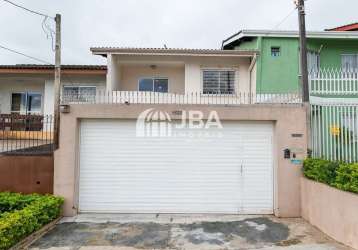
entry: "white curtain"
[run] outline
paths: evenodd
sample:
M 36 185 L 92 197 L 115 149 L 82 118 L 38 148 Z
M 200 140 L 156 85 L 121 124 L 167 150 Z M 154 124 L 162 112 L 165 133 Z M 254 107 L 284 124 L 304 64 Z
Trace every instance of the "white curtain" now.
M 358 70 L 358 55 L 342 55 L 342 69 L 345 71 L 354 71 Z

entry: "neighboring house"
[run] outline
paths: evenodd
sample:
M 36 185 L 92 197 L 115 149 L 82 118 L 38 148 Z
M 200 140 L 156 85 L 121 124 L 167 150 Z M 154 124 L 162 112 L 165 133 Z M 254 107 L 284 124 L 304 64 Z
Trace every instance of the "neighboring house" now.
M 353 23 L 351 24 L 345 25 L 330 29 L 325 30 L 327 31 L 358 31 L 358 23 Z
M 54 66 L 46 65 L 0 65 L 0 114 L 7 114 L 13 113 L 17 114 L 33 114 L 52 115 L 54 108 Z M 106 66 L 88 65 L 62 65 L 62 91 L 68 95 L 75 96 L 80 100 L 83 93 L 91 93 L 95 94 L 97 90 L 104 90 L 106 78 Z
M 259 51 L 259 55 L 257 59 L 257 76 L 256 89 L 257 93 L 282 93 L 290 91 L 296 91 L 300 89 L 299 42 L 297 31 L 254 30 L 243 30 L 223 41 L 222 48 L 225 50 L 242 50 L 246 49 Z M 358 32 L 346 31 L 323 31 L 321 32 L 307 32 L 308 42 L 308 67 L 310 72 L 317 71 L 320 69 L 333 69 L 347 71 L 358 71 Z

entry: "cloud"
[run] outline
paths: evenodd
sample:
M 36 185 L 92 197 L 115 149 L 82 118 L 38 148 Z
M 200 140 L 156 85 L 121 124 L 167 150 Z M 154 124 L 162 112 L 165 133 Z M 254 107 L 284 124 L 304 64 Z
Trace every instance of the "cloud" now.
M 62 61 L 66 64 L 83 64 L 106 63 L 103 58 L 91 55 L 89 48 L 93 46 L 161 47 L 165 44 L 169 47 L 212 48 L 219 48 L 222 40 L 241 29 L 273 29 L 294 7 L 293 1 L 289 0 L 146 0 L 65 0 L 58 1 L 40 0 L 27 1 L 23 0 L 13 0 L 17 3 L 53 16 L 57 13 L 62 13 Z M 46 37 L 41 27 L 42 17 L 36 16 L 14 7 L 4 2 L 0 2 L 1 44 L 47 61 L 54 61 L 54 54 L 51 49 L 51 43 Z M 355 20 L 358 1 L 354 0 L 335 1 L 329 0 L 306 0 L 307 10 L 307 27 L 311 30 L 319 30 L 357 21 Z M 0 64 L 37 63 L 29 59 L 0 50 Z M 297 15 L 295 11 L 278 29 L 297 29 Z

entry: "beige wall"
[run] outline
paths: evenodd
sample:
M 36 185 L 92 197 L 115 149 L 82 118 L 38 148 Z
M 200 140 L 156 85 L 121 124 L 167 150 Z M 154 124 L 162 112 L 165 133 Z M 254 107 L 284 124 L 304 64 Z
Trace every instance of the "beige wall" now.
M 42 113 L 47 114 L 53 114 L 54 98 L 53 80 L 50 76 L 46 75 L 29 75 L 25 76 L 21 75 L 11 75 L 1 76 L 0 74 L 0 113 L 7 113 L 11 112 L 11 99 L 12 93 L 27 92 L 34 92 L 42 94 Z M 105 90 L 105 81 L 106 83 L 105 75 L 101 76 L 96 75 L 80 76 L 63 76 L 62 83 L 63 86 L 79 86 L 77 85 L 96 86 L 100 90 Z
M 43 98 L 45 80 L 43 79 L 32 79 L 34 80 L 26 79 L 0 79 L 0 113 L 10 113 L 11 111 L 11 101 L 12 93 L 30 92 L 34 92 L 42 94 L 42 109 L 43 111 L 44 103 L 44 96 Z
M 312 181 L 305 178 L 301 178 L 302 217 L 315 226 L 334 239 L 353 248 L 358 249 L 358 195 L 351 193 L 338 190 L 327 185 Z
M 301 166 L 292 164 L 290 160 L 284 159 L 283 154 L 284 149 L 289 148 L 297 152 L 301 159 L 305 158 L 306 146 L 306 136 L 305 109 L 301 106 L 262 105 L 233 107 L 194 105 L 96 105 L 87 104 L 89 105 L 71 105 L 71 109 L 70 113 L 61 115 L 60 148 L 55 153 L 54 190 L 55 194 L 65 197 L 64 214 L 68 216 L 77 214 L 78 198 L 77 191 L 78 183 L 77 176 L 78 170 L 79 126 L 81 118 L 136 119 L 140 113 L 149 108 L 155 108 L 173 114 L 174 111 L 181 110 L 200 110 L 204 112 L 204 118 L 207 118 L 209 112 L 213 110 L 217 111 L 221 120 L 242 121 L 270 121 L 274 122 L 274 163 L 275 181 L 274 205 L 275 215 L 282 217 L 299 217 L 301 213 L 300 208 L 300 188 Z M 302 137 L 292 137 L 292 134 L 302 134 Z M 180 118 L 173 115 L 172 119 Z
M 121 77 L 120 83 L 119 90 L 128 91 L 138 91 L 138 82 L 140 78 L 150 77 L 149 78 L 155 77 L 159 77 L 168 78 L 168 84 L 169 92 L 173 93 L 184 94 L 184 77 L 185 71 L 183 65 L 159 65 L 153 69 L 148 65 L 124 65 L 120 67 Z
M 108 66 L 112 68 L 108 71 L 107 82 L 107 89 L 112 90 L 132 91 L 138 89 L 138 79 L 143 76 L 149 76 L 170 77 L 169 82 L 172 78 L 172 89 L 169 85 L 169 92 L 175 92 L 180 93 L 185 90 L 186 93 L 201 92 L 202 88 L 202 69 L 232 69 L 236 71 L 236 79 L 235 88 L 237 92 L 249 92 L 250 82 L 250 75 L 249 68 L 251 59 L 248 57 L 228 57 L 212 56 L 208 57 L 202 56 L 197 56 L 193 57 L 187 56 L 130 56 L 112 55 L 108 61 Z M 151 65 L 157 65 L 157 70 L 151 69 Z

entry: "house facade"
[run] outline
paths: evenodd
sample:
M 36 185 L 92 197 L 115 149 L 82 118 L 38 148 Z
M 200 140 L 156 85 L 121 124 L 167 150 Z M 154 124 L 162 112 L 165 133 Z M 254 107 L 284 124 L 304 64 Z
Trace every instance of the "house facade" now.
M 300 90 L 299 41 L 297 31 L 242 30 L 242 31 L 223 41 L 223 49 L 227 50 L 244 49 L 254 49 L 259 51 L 260 55 L 257 61 L 257 77 L 256 88 L 258 93 L 280 93 Z M 307 32 L 308 62 L 308 67 L 310 72 L 317 71 L 321 69 L 330 69 L 356 72 L 358 69 L 358 32 L 350 31 L 325 31 L 321 32 Z
M 107 91 L 153 92 L 157 93 L 186 94 L 198 93 L 203 94 L 224 94 L 233 95 L 240 92 L 254 92 L 255 85 L 251 84 L 255 81 L 253 72 L 256 70 L 255 59 L 259 51 L 254 50 L 236 51 L 209 50 L 191 49 L 157 49 L 135 48 L 90 48 L 93 54 L 107 57 L 108 63 L 108 69 L 106 87 Z
M 90 102 L 64 99 L 61 117 L 59 149 L 55 151 L 54 193 L 65 198 L 64 213 L 69 216 L 79 213 L 215 213 L 238 214 L 273 214 L 284 217 L 300 216 L 300 203 L 299 188 L 300 166 L 306 154 L 306 112 L 297 96 L 289 99 L 289 95 L 257 96 L 255 92 L 256 59 L 260 54 L 255 50 L 152 49 L 140 48 L 108 48 L 91 48 L 93 54 L 107 58 L 106 91 Z
M 0 114 L 18 114 L 23 115 L 28 114 L 49 115 L 53 115 L 54 109 L 54 67 L 47 65 L 0 65 Z M 65 93 L 70 93 L 77 96 L 80 99 L 84 92 L 94 92 L 105 89 L 106 75 L 106 66 L 76 65 L 62 65 L 62 83 L 61 90 Z

